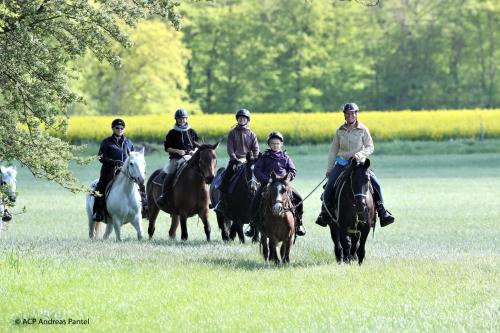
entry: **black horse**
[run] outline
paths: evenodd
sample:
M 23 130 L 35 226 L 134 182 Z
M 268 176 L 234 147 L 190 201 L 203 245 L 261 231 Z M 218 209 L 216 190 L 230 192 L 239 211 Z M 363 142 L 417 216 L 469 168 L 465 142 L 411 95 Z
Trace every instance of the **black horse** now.
M 253 174 L 253 167 L 257 159 L 253 159 L 250 152 L 246 157 L 246 163 L 242 164 L 235 173 L 234 185 L 231 192 L 227 196 L 227 204 L 223 214 L 216 212 L 218 224 L 220 228 L 223 241 L 234 240 L 237 234 L 240 242 L 244 243 L 245 239 L 243 231 L 243 225 L 249 223 L 251 218 L 251 204 L 260 185 Z M 210 194 L 213 205 L 219 201 L 220 195 L 220 191 L 216 188 L 213 182 L 210 187 Z M 226 169 L 221 167 L 217 172 L 217 177 Z M 257 234 L 253 240 L 258 242 Z
M 375 214 L 374 203 L 370 181 L 370 160 L 366 159 L 364 163 L 360 164 L 355 160 L 351 160 L 350 164 L 339 178 L 342 177 L 339 182 L 335 191 L 336 195 L 336 202 L 338 202 L 338 219 L 330 224 L 331 236 L 335 246 L 335 254 L 338 263 L 344 262 L 349 263 L 357 258 L 360 265 L 361 265 L 365 256 L 365 244 L 371 228 L 375 223 Z

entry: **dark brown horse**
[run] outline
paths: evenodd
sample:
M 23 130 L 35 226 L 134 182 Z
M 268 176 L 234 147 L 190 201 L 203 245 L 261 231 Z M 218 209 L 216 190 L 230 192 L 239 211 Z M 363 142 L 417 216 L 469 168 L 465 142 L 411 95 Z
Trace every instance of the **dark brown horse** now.
M 204 230 L 208 241 L 210 241 L 210 226 L 208 218 L 209 214 L 209 193 L 207 184 L 211 183 L 215 174 L 217 160 L 215 150 L 219 143 L 214 145 L 206 144 L 199 146 L 196 152 L 181 171 L 175 184 L 171 192 L 168 196 L 169 200 L 169 207 L 158 206 L 157 201 L 162 191 L 162 186 L 155 184 L 153 181 L 157 175 L 161 172 L 161 169 L 156 170 L 149 178 L 147 184 L 147 195 L 149 212 L 148 216 L 149 222 L 148 233 L 151 240 L 155 230 L 156 219 L 160 209 L 171 215 L 171 226 L 169 232 L 169 237 L 174 239 L 176 236 L 176 230 L 180 221 L 181 227 L 181 240 L 188 240 L 188 233 L 186 224 L 187 218 L 197 214 L 201 219 L 204 225 Z
M 282 178 L 277 178 L 276 174 L 272 172 L 270 180 L 263 193 L 261 206 L 262 212 L 261 245 L 263 256 L 266 261 L 273 260 L 276 264 L 283 263 L 289 263 L 289 257 L 291 248 L 295 235 L 295 221 L 291 209 L 293 207 L 292 200 L 292 190 L 289 183 L 290 179 L 290 174 Z
M 243 225 L 249 223 L 251 218 L 251 205 L 257 191 L 260 186 L 253 173 L 253 167 L 256 161 L 252 156 L 250 151 L 246 157 L 246 162 L 236 171 L 234 183 L 232 192 L 227 195 L 227 206 L 224 213 L 216 212 L 217 221 L 221 231 L 222 239 L 225 241 L 234 240 L 237 234 L 241 243 L 245 243 L 245 239 L 243 231 Z M 218 202 L 220 197 L 220 191 L 212 183 L 210 187 L 210 194 L 213 205 Z M 221 167 L 217 172 L 218 177 L 224 169 Z M 255 237 L 255 242 L 259 239 Z
M 371 190 L 370 179 L 370 160 L 367 158 L 364 164 L 359 164 L 353 159 L 345 171 L 347 174 L 343 182 L 339 182 L 338 199 L 338 221 L 330 223 L 331 236 L 335 246 L 335 254 L 338 263 L 344 262 L 348 263 L 352 260 L 357 260 L 361 266 L 365 256 L 365 244 L 371 228 L 375 223 L 375 215 L 374 202 Z

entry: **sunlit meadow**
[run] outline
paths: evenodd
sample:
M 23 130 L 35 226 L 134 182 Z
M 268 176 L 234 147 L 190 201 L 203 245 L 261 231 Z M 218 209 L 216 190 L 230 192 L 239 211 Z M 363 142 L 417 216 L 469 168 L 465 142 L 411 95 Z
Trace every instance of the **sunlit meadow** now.
M 396 223 L 385 228 L 378 227 L 367 241 L 367 256 L 363 265 L 337 265 L 328 231 L 314 224 L 320 205 L 318 190 L 305 201 L 306 237 L 298 238 L 291 254 L 291 265 L 284 267 L 264 264 L 256 244 L 223 243 L 213 215 L 211 220 L 213 241 L 206 243 L 201 222 L 195 217 L 188 220 L 189 242 L 168 240 L 169 218 L 164 214 L 160 215 L 154 240 L 137 241 L 133 227 L 129 225 L 122 227 L 124 242 L 116 243 L 113 236 L 108 241 L 89 241 L 83 195 L 72 194 L 53 184 L 33 179 L 26 169 L 19 169 L 17 214 L 26 206 L 26 213 L 16 215 L 3 233 L 0 242 L 0 331 L 5 332 L 88 332 L 142 332 L 161 331 L 184 332 L 284 331 L 375 332 L 499 332 L 500 308 L 500 153 L 394 156 L 374 155 L 372 165 L 385 190 L 387 208 L 396 216 Z M 324 177 L 327 145 L 292 147 L 288 149 L 299 170 L 295 185 L 303 195 L 308 194 Z M 48 320 L 89 319 L 89 324 L 16 324 L 16 320 L 29 318 Z M 98 163 L 88 166 L 74 166 L 75 173 L 85 184 L 98 175 Z M 147 156 L 149 175 L 166 161 L 163 152 Z M 219 166 L 228 161 L 220 157 Z

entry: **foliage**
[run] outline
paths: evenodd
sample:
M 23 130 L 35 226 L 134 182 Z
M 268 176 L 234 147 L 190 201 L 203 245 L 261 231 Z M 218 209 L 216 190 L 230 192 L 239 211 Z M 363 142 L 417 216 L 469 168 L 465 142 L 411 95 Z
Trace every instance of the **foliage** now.
M 188 66 L 189 92 L 192 99 L 200 103 L 205 113 L 233 113 L 240 105 L 259 112 L 283 112 L 294 111 L 307 112 L 336 110 L 346 101 L 356 101 L 364 109 L 390 110 L 427 109 L 499 108 L 498 91 L 500 86 L 499 63 L 500 2 L 491 0 L 481 1 L 468 0 L 458 3 L 452 0 L 397 1 L 393 0 L 381 1 L 375 7 L 364 1 L 243 0 L 223 0 L 215 2 L 181 5 L 185 16 L 184 41 L 193 54 Z
M 116 0 L 88 2 L 83 0 L 61 1 L 44 0 L 42 1 L 7 1 L 2 4 L 3 15 L 0 24 L 0 160 L 17 160 L 30 169 L 34 175 L 45 177 L 76 190 L 76 180 L 68 169 L 68 161 L 79 160 L 74 154 L 71 146 L 50 134 L 54 132 L 63 133 L 66 129 L 64 118 L 68 105 L 77 101 L 77 96 L 68 88 L 68 77 L 76 69 L 68 65 L 89 51 L 100 60 L 106 60 L 117 66 L 121 63 L 113 47 L 114 43 L 129 47 L 130 42 L 122 26 L 133 26 L 142 18 L 152 15 L 158 15 L 178 26 L 179 19 L 175 9 L 176 2 L 169 0 L 152 0 L 130 1 Z
M 72 86 L 85 97 L 86 105 L 80 103 L 73 105 L 70 110 L 70 114 L 123 114 L 127 115 L 140 114 L 157 114 L 171 112 L 181 106 L 188 109 L 192 112 L 199 110 L 199 106 L 189 102 L 187 91 L 188 80 L 185 69 L 191 54 L 182 41 L 182 34 L 158 19 L 140 22 L 134 29 L 127 29 L 133 44 L 133 48 L 123 49 L 118 45 L 113 48 L 122 60 L 122 67 L 116 68 L 108 63 L 100 63 L 89 53 L 77 64 L 83 75 L 77 80 L 73 81 Z
M 445 110 L 437 111 L 361 112 L 358 119 L 368 126 L 375 140 L 438 140 L 458 138 L 478 138 L 482 135 L 487 138 L 500 138 L 500 110 Z M 336 129 L 343 123 L 342 112 L 330 113 L 315 113 L 253 113 L 250 126 L 260 139 L 264 140 L 271 131 L 278 130 L 284 134 L 286 143 L 296 144 L 305 142 L 314 143 L 330 142 Z M 173 126 L 174 120 L 169 116 L 131 116 L 123 118 L 127 122 L 126 135 L 135 140 L 140 140 L 150 142 L 162 142 L 166 134 Z M 109 116 L 76 116 L 70 118 L 70 124 L 66 139 L 75 142 L 98 141 L 105 137 L 110 135 L 110 124 L 113 118 Z M 226 139 L 228 131 L 235 125 L 234 115 L 222 114 L 202 114 L 189 116 L 189 124 L 206 140 L 215 140 Z

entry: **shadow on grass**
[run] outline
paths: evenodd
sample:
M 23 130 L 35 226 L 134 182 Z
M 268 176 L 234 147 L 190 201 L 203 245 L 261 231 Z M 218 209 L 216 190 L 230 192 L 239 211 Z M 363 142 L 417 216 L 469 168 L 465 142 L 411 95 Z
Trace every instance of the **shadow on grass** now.
M 310 259 L 306 260 L 297 259 L 297 261 L 291 260 L 290 264 L 279 264 L 277 265 L 273 262 L 266 263 L 262 257 L 255 260 L 236 258 L 232 259 L 228 258 L 200 258 L 192 260 L 187 260 L 183 262 L 190 264 L 193 263 L 200 264 L 204 264 L 209 266 L 220 267 L 239 270 L 248 271 L 271 270 L 291 269 L 313 267 L 325 266 L 334 264 L 337 265 L 336 261 L 334 257 L 315 261 Z

